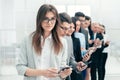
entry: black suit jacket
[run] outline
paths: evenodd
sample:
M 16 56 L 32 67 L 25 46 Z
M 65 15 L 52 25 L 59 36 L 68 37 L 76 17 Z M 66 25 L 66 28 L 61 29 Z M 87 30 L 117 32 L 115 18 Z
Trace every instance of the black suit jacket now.
M 86 49 L 90 48 L 89 47 L 88 38 L 88 31 L 81 27 L 79 31 L 80 32 L 84 34 L 85 36 L 86 45 Z
M 78 62 L 82 60 L 81 52 L 80 48 L 81 48 L 79 39 L 78 38 L 74 38 L 72 39 L 73 41 L 73 52 L 76 62 Z
M 81 52 L 80 48 L 81 48 L 79 39 L 77 38 L 72 38 L 73 42 L 73 49 L 74 53 L 73 51 L 76 62 L 78 62 L 82 60 Z M 73 70 L 71 76 L 71 80 L 83 80 L 83 78 L 81 73 L 77 73 L 77 72 Z

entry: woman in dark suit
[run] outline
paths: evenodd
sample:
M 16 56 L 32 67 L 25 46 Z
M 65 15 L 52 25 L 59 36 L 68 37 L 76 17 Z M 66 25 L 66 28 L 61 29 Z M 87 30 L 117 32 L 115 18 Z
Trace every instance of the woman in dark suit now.
M 72 38 L 73 44 L 73 49 L 74 53 L 73 51 L 74 55 L 76 62 L 82 61 L 81 51 L 80 40 L 74 36 L 74 31 L 72 35 L 71 34 Z M 73 70 L 71 76 L 71 80 L 83 80 L 82 74 L 81 73 L 77 73 L 77 72 Z M 72 18 L 72 23 L 74 24 L 75 28 L 73 29 L 76 29 L 76 22 L 77 18 L 73 17 Z

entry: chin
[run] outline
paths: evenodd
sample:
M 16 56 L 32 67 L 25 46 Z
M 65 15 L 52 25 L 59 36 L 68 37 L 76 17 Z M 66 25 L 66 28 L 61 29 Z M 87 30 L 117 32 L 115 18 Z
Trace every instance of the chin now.
M 47 31 L 52 31 L 54 29 L 52 28 L 48 28 Z

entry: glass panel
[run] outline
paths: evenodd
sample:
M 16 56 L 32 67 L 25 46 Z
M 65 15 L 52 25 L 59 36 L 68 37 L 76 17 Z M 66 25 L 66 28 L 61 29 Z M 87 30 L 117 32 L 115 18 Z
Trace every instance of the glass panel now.
M 65 12 L 66 12 L 66 9 L 64 5 L 55 5 L 56 9 L 57 7 L 58 13 Z
M 9 31 L 11 30 L 3 31 L 1 29 L 0 34 L 0 40 L 1 38 L 0 42 L 0 46 L 8 46 L 12 44 L 15 44 L 16 42 L 16 31 Z
M 71 6 L 67 6 L 67 11 L 70 16 L 74 16 L 75 14 L 75 12 L 82 12 L 86 15 L 91 16 L 91 11 L 90 6 L 84 6 L 86 5 L 81 6 L 77 5 L 69 5 Z
M 2 0 L 1 5 L 0 13 L 1 23 L 0 22 L 1 26 L 0 24 L 0 29 L 15 29 L 15 21 L 14 18 L 15 20 L 14 15 L 14 5 L 13 0 L 9 0 L 11 1 L 7 0 L 9 1 L 7 2 L 3 0 Z

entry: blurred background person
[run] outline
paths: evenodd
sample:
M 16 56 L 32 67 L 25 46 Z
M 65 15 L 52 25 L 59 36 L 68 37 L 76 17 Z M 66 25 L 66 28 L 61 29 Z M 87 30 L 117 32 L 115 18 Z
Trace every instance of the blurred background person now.
M 73 47 L 73 42 L 71 37 L 71 33 L 72 34 L 74 30 L 73 27 L 74 27 L 71 21 L 71 19 L 69 15 L 67 13 L 63 12 L 64 13 L 59 13 L 60 18 L 61 22 L 61 26 L 58 28 L 58 32 L 60 36 L 65 38 L 67 40 L 68 48 L 68 57 L 67 62 L 68 60 L 67 64 L 68 62 L 69 66 L 72 66 L 73 70 L 74 71 L 79 73 L 87 67 L 82 61 L 76 62 L 75 59 L 73 49 L 74 45 Z M 69 76 L 69 78 L 68 76 L 66 80 L 70 80 L 73 79 Z M 83 68 L 82 65 L 85 65 Z

